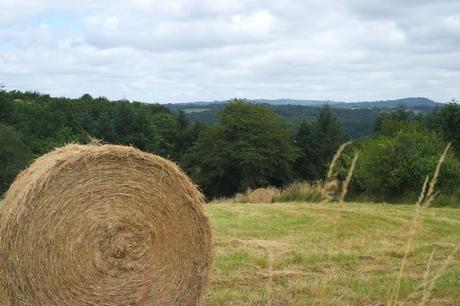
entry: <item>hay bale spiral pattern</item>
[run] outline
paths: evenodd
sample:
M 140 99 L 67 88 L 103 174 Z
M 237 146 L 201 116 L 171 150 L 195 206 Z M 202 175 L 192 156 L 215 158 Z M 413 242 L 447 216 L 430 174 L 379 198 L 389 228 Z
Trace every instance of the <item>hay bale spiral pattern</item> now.
M 13 305 L 194 305 L 198 304 L 206 284 L 211 260 L 211 234 L 208 220 L 204 212 L 202 195 L 187 177 L 175 164 L 155 155 L 145 153 L 130 147 L 107 145 L 67 145 L 41 157 L 19 175 L 6 194 L 0 212 L 0 304 Z

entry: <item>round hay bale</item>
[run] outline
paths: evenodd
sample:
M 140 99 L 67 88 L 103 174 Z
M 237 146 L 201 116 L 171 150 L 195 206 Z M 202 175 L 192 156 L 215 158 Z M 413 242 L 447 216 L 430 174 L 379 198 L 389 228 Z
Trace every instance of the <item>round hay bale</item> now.
M 249 203 L 272 203 L 274 197 L 279 194 L 279 190 L 273 187 L 268 187 L 270 188 L 259 188 L 249 193 Z
M 131 147 L 108 145 L 67 145 L 41 157 L 19 175 L 6 194 L 0 213 L 0 304 L 17 305 L 197 305 L 205 287 L 211 262 L 211 234 L 208 220 L 203 208 L 203 196 L 181 170 L 173 163 L 160 157 L 142 152 Z

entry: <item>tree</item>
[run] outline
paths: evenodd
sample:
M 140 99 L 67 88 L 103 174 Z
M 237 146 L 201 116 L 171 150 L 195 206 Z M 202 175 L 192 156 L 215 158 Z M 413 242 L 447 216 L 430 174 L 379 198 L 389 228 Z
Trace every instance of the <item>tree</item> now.
M 177 159 L 186 152 L 188 148 L 190 148 L 197 139 L 202 128 L 201 124 L 195 123 L 190 123 L 184 111 L 181 109 L 177 118 L 178 131 L 176 136 L 174 140 L 175 146 L 175 159 Z
M 296 163 L 296 168 L 298 172 L 298 176 L 302 179 L 311 180 L 315 180 L 323 178 L 329 163 L 337 149 L 345 140 L 340 123 L 328 105 L 322 107 L 315 122 L 310 125 L 306 122 L 302 123 L 296 135 L 296 142 L 302 152 Z
M 152 124 L 154 135 L 152 139 L 152 148 L 156 153 L 161 155 L 170 159 L 177 160 L 179 159 L 179 155 L 176 149 L 177 141 L 179 137 L 179 126 L 177 120 L 171 113 L 167 112 L 158 112 L 151 116 L 152 120 Z
M 432 175 L 442 152 L 446 144 L 438 134 L 425 128 L 415 125 L 409 125 L 392 136 L 378 136 L 362 141 L 359 160 L 354 176 L 359 189 L 371 195 L 373 199 L 391 201 L 405 199 L 415 200 L 427 175 Z M 455 157 L 450 151 L 442 167 L 437 186 L 441 192 L 448 194 L 457 191 L 460 181 L 460 163 Z
M 389 112 L 383 113 L 378 117 L 377 116 L 374 129 L 374 133 L 381 135 L 388 136 L 393 136 L 397 134 L 400 130 L 404 128 L 410 123 L 412 123 L 413 119 L 410 112 L 402 105 L 395 110 Z
M 14 103 L 11 98 L 4 94 L 4 92 L 0 90 L 0 122 L 9 123 L 13 120 L 12 119 L 14 108 Z
M 249 103 L 244 100 L 233 100 L 227 104 L 218 115 L 218 124 L 207 127 L 201 134 L 193 146 L 185 156 L 183 162 L 197 183 L 201 185 L 206 193 L 211 196 L 231 195 L 236 192 L 267 185 L 281 185 L 292 178 L 292 164 L 298 154 L 283 120 L 275 114 L 267 107 L 259 104 Z
M 304 180 L 315 180 L 321 176 L 321 164 L 318 159 L 317 147 L 315 143 L 315 139 L 314 135 L 313 128 L 307 121 L 303 121 L 301 124 L 295 137 L 296 144 L 300 149 L 300 157 L 296 160 L 295 165 L 296 172 L 297 172 L 299 177 Z
M 152 119 L 146 111 L 145 107 L 140 103 L 131 103 L 127 101 L 119 101 L 115 103 L 114 119 L 114 124 L 116 143 L 124 145 L 132 145 L 142 150 L 154 152 L 158 149 L 153 141 L 158 136 Z
M 314 126 L 314 134 L 315 142 L 317 146 L 318 154 L 318 160 L 320 161 L 322 169 L 321 176 L 324 176 L 329 163 L 336 151 L 340 144 L 344 142 L 345 138 L 343 135 L 340 123 L 337 118 L 332 112 L 329 106 L 326 105 L 321 109 L 317 119 Z
M 232 161 L 232 152 L 231 146 L 225 136 L 225 133 L 222 125 L 215 124 L 206 127 L 200 134 L 197 140 L 190 149 L 183 157 L 181 162 L 188 171 L 195 182 L 199 184 L 204 191 L 206 195 L 212 197 L 232 195 L 240 189 L 240 176 L 237 165 Z
M 32 155 L 29 149 L 23 142 L 21 138 L 21 134 L 16 131 L 13 127 L 0 123 L 0 144 L 1 142 L 0 151 L 0 195 L 5 192 L 19 171 L 25 167 L 32 158 Z
M 83 95 L 80 98 L 81 101 L 89 102 L 93 101 L 93 97 L 89 94 L 87 93 Z
M 460 156 L 460 106 L 454 99 L 448 105 L 442 108 L 435 111 L 429 119 L 429 126 L 439 131 L 446 141 L 452 142 L 454 148 L 458 156 Z
M 102 97 L 94 98 L 87 94 L 77 99 L 55 98 L 37 93 L 13 91 L 8 92 L 0 91 L 0 120 L 12 125 L 24 136 L 24 140 L 34 154 L 42 154 L 57 146 L 70 142 L 86 142 L 89 136 L 100 139 L 104 142 L 126 145 L 132 145 L 143 150 L 156 153 L 168 158 L 178 161 L 187 148 L 195 141 L 201 126 L 194 124 L 189 124 L 184 113 L 177 118 L 164 106 L 157 104 L 148 104 L 123 100 L 114 102 Z
M 113 116 L 107 111 L 101 111 L 97 119 L 93 121 L 94 123 L 93 136 L 105 142 L 112 143 L 116 143 L 116 135 L 115 124 Z

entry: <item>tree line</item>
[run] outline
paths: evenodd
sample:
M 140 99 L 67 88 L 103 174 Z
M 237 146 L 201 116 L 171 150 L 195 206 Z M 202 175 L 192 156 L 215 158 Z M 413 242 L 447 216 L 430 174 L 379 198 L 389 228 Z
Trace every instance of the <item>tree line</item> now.
M 57 147 L 70 142 L 86 143 L 93 137 L 108 143 L 128 145 L 169 158 L 182 166 L 209 198 L 233 195 L 246 189 L 264 186 L 285 186 L 294 181 L 311 181 L 320 180 L 324 177 L 328 164 L 339 145 L 347 140 L 337 116 L 328 106 L 322 107 L 314 120 L 304 120 L 296 130 L 289 129 L 285 121 L 270 108 L 264 105 L 237 99 L 228 102 L 217 115 L 217 121 L 211 124 L 189 121 L 184 112 L 174 113 L 162 105 L 132 102 L 124 100 L 112 101 L 102 97 L 94 98 L 87 94 L 77 99 L 55 98 L 34 92 L 1 91 L 0 98 L 0 192 L 4 192 L 20 170 L 27 166 L 33 159 Z M 413 197 L 427 174 L 431 173 L 442 148 L 450 140 L 454 148 L 449 155 L 440 178 L 442 193 L 451 198 L 457 195 L 460 184 L 460 163 L 457 156 L 460 151 L 460 107 L 454 102 L 427 115 L 418 115 L 402 108 L 382 114 L 377 118 L 373 135 L 358 139 L 345 153 L 339 163 L 338 175 L 343 175 L 355 151 L 360 151 L 360 157 L 352 184 L 352 194 L 357 198 L 396 201 Z
M 331 110 L 338 119 L 344 134 L 352 138 L 358 138 L 370 135 L 372 132 L 376 118 L 384 111 L 389 109 L 369 108 L 340 108 L 332 107 Z M 285 105 L 263 104 L 270 108 L 275 113 L 284 119 L 288 125 L 289 132 L 294 135 L 303 121 L 313 122 L 317 117 L 321 109 L 319 105 L 315 106 L 295 105 Z M 224 109 L 226 103 L 220 102 L 205 104 L 205 105 L 197 103 L 173 104 L 164 105 L 174 113 L 178 113 L 182 110 L 185 110 L 190 121 L 208 124 L 212 124 L 217 122 L 218 118 L 217 114 Z M 419 109 L 412 107 L 410 109 L 425 113 L 429 112 L 430 108 Z

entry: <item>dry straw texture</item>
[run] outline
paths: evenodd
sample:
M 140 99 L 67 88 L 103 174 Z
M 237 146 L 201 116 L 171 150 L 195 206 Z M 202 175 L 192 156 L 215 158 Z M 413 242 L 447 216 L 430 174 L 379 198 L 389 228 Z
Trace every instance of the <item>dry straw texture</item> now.
M 198 304 L 207 281 L 211 260 L 211 233 L 207 217 L 204 212 L 202 195 L 181 170 L 174 164 L 162 158 L 128 147 L 108 145 L 67 145 L 37 159 L 28 169 L 21 173 L 6 194 L 0 213 L 0 288 L 2 294 L 0 304 L 17 305 L 191 305 Z
M 340 182 L 336 179 L 336 175 L 333 171 L 336 164 L 341 155 L 347 146 L 353 142 L 349 141 L 342 144 L 337 150 L 329 166 L 325 181 L 324 182 L 322 192 L 322 200 L 319 204 L 324 204 L 329 202 L 334 199 L 337 195 L 339 188 Z M 355 167 L 352 165 L 351 175 L 349 172 L 350 180 Z M 341 197 L 345 198 L 347 190 Z M 356 161 L 353 162 L 356 164 Z M 348 186 L 345 187 L 348 188 Z
M 272 203 L 275 196 L 279 195 L 279 193 L 280 193 L 278 189 L 273 187 L 268 187 L 266 188 L 259 188 L 249 193 L 249 203 Z

